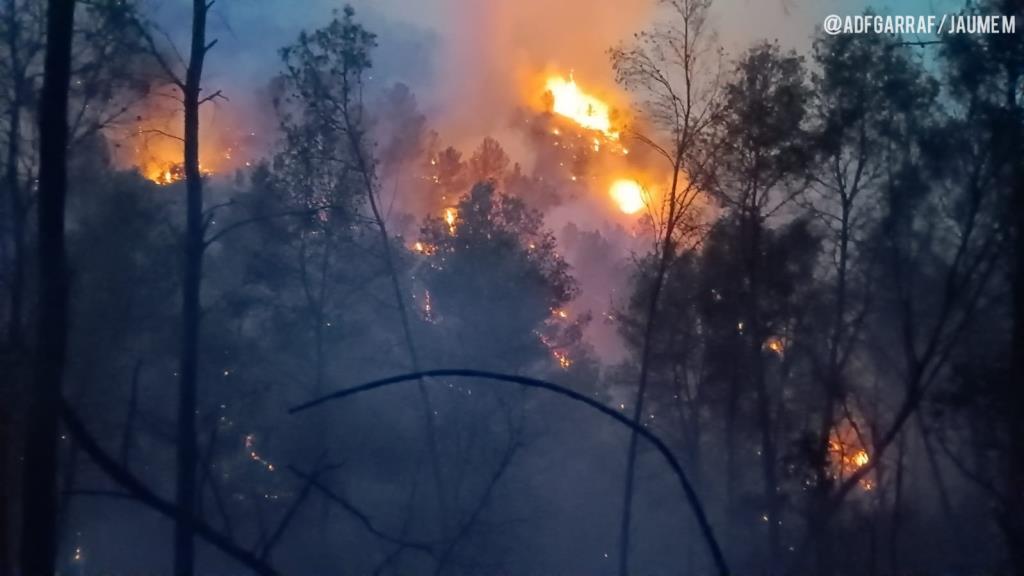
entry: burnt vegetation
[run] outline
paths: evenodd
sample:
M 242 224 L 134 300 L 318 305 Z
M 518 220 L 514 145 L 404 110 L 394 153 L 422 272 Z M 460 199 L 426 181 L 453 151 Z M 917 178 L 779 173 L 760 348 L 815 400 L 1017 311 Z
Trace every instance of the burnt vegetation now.
M 933 42 L 882 34 L 816 36 L 805 54 L 762 40 L 735 55 L 723 52 L 710 25 L 711 0 L 664 0 L 655 23 L 623 45 L 601 46 L 624 103 L 613 107 L 590 95 L 572 75 L 549 78 L 534 101 L 508 113 L 514 145 L 482 133 L 475 148 L 461 149 L 421 106 L 413 89 L 373 67 L 382 42 L 350 6 L 280 48 L 260 93 L 274 137 L 256 152 L 209 134 L 208 109 L 232 109 L 232 86 L 214 86 L 203 70 L 229 53 L 207 29 L 218 9 L 211 0 L 192 0 L 188 25 L 168 34 L 143 2 L 116 0 L 1 0 L 0 32 L 0 576 L 192 574 L 417 574 L 1024 575 L 1024 45 L 1019 35 L 954 35 Z M 961 7 L 964 13 L 1013 15 L 1024 26 L 1024 10 L 1010 0 L 980 0 Z

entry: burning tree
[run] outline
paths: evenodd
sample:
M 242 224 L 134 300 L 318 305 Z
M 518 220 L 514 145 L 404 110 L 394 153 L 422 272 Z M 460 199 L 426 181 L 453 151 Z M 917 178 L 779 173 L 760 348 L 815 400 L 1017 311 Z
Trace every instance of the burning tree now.
M 451 213 L 451 221 L 436 217 L 429 217 L 423 226 L 421 242 L 432 248 L 425 256 L 426 264 L 419 275 L 431 298 L 431 313 L 438 319 L 438 328 L 454 341 L 464 343 L 459 350 L 437 350 L 438 357 L 453 363 L 507 370 L 533 365 L 556 354 L 555 359 L 578 352 L 580 333 L 557 314 L 572 300 L 577 289 L 567 264 L 557 252 L 554 235 L 543 228 L 541 213 L 526 207 L 522 200 L 497 191 L 492 183 L 480 183 L 464 196 Z
M 825 246 L 833 254 L 819 322 L 829 333 L 812 349 L 822 367 L 820 419 L 812 435 L 814 439 L 809 461 L 814 463 L 813 517 L 822 514 L 835 480 L 846 474 L 836 474 L 837 465 L 847 474 L 852 470 L 844 463 L 848 434 L 839 434 L 839 428 L 850 429 L 843 416 L 858 393 L 849 370 L 858 359 L 856 341 L 863 334 L 873 280 L 870 250 L 865 250 L 864 239 L 872 223 L 873 209 L 880 200 L 880 185 L 885 174 L 885 147 L 869 144 L 891 138 L 891 121 L 908 111 L 904 107 L 910 101 L 921 107 L 928 93 L 915 77 L 921 74 L 907 47 L 893 47 L 890 39 L 881 36 L 818 38 L 813 52 L 817 70 L 812 76 L 814 101 L 812 106 L 813 166 L 809 176 L 812 181 L 802 200 L 811 214 L 823 224 Z M 828 527 L 819 524 L 820 517 L 810 519 L 817 534 L 816 567 L 823 575 L 832 569 Z M 858 451 L 869 447 L 857 441 Z

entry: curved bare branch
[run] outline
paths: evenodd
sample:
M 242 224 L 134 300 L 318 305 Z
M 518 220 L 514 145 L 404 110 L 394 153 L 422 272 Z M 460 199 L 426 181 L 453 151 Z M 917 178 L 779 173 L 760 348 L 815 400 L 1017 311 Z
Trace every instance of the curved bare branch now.
M 605 415 L 650 442 L 667 462 L 679 480 L 687 501 L 693 512 L 718 572 L 722 576 L 728 576 L 729 570 L 723 553 L 698 496 L 682 466 L 665 443 L 654 433 L 613 409 L 576 391 L 560 385 L 534 378 L 473 369 L 436 369 L 398 375 L 339 390 L 291 408 L 288 413 L 294 414 L 317 406 L 332 400 L 339 400 L 381 388 L 407 382 L 434 383 L 437 378 L 454 377 L 483 379 L 545 390 L 581 403 Z

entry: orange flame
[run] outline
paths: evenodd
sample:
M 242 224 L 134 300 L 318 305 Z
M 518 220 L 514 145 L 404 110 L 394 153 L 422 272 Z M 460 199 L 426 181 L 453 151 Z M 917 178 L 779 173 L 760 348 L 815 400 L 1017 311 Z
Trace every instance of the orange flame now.
M 609 190 L 609 194 L 618 206 L 621 211 L 626 214 L 634 214 L 643 209 L 646 205 L 646 195 L 642 187 L 636 180 L 628 179 L 619 179 L 613 182 Z
M 137 115 L 132 123 L 111 125 L 103 130 L 114 145 L 114 161 L 121 168 L 133 167 L 144 177 L 159 185 L 168 185 L 185 179 L 184 161 L 183 124 L 180 107 L 168 99 L 153 96 L 138 104 Z M 233 170 L 251 166 L 251 161 L 263 147 L 249 116 L 243 116 L 243 111 L 207 105 L 200 109 L 199 154 L 199 170 L 205 176 L 217 173 L 227 173 Z M 165 95 L 165 86 L 153 86 L 154 94 Z
M 454 236 L 456 228 L 457 212 L 456 208 L 449 207 L 445 209 L 445 213 L 444 217 L 449 229 L 449 233 Z
M 613 129 L 610 106 L 601 100 L 581 90 L 570 73 L 568 80 L 561 76 L 550 76 L 546 82 L 546 90 L 551 94 L 553 101 L 553 112 L 570 119 L 577 124 L 585 128 L 603 133 L 608 139 L 615 140 L 619 139 L 619 133 Z M 595 146 L 599 149 L 599 144 L 595 141 Z
M 853 425 L 847 421 L 843 421 L 833 428 L 828 443 L 828 449 L 832 470 L 831 475 L 841 480 L 853 474 L 871 462 L 871 457 L 862 444 L 862 440 Z M 874 489 L 874 482 L 870 476 L 866 476 L 859 481 L 860 485 L 866 492 Z

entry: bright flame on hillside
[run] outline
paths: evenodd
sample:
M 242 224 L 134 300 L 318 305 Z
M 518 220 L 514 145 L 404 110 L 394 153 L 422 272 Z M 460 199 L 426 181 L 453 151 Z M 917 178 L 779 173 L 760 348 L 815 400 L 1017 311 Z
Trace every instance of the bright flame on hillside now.
M 111 144 L 114 163 L 121 169 L 136 169 L 141 176 L 159 185 L 166 186 L 185 180 L 182 109 L 171 97 L 170 87 L 155 84 L 148 98 L 133 107 L 134 121 L 125 123 L 115 122 L 104 128 L 103 133 Z M 214 174 L 225 174 L 251 167 L 253 159 L 264 155 L 268 143 L 258 136 L 256 130 L 245 110 L 205 106 L 200 109 L 199 152 L 199 173 L 205 177 Z
M 183 163 L 176 163 L 169 161 L 146 160 L 139 163 L 139 172 L 147 179 L 159 185 L 165 186 L 177 182 L 184 181 L 186 177 Z M 204 176 L 210 176 L 212 172 L 206 169 L 200 161 L 199 167 L 200 173 Z
M 454 235 L 456 230 L 457 210 L 458 209 L 449 207 L 445 209 L 445 222 L 447 223 L 450 235 Z
M 134 158 L 132 162 L 143 177 L 159 185 L 167 185 L 186 180 L 182 144 L 162 135 L 147 138 L 140 129 L 137 135 L 138 140 L 134 149 Z M 231 162 L 231 147 L 220 155 L 203 154 L 199 166 L 200 173 L 204 176 L 210 176 L 213 172 L 209 166 L 219 167 Z
M 635 180 L 629 179 L 619 179 L 612 184 L 609 190 L 609 194 L 616 203 L 621 211 L 626 214 L 635 214 L 644 208 L 646 204 L 644 191 L 640 184 Z
M 608 138 L 612 140 L 618 140 L 619 132 L 613 131 L 610 108 L 606 103 L 595 97 L 582 91 L 570 74 L 568 81 L 563 76 L 553 76 L 548 78 L 546 84 L 546 90 L 551 93 L 553 100 L 553 112 L 570 119 L 584 128 L 601 132 Z
M 130 137 L 133 153 L 130 162 L 135 165 L 142 176 L 159 185 L 168 185 L 185 180 L 186 176 L 185 172 L 183 143 L 180 139 L 178 126 L 163 126 L 167 123 L 151 119 L 142 120 Z M 206 142 L 200 142 L 201 157 L 199 165 L 200 173 L 204 176 L 210 175 L 214 170 L 232 163 L 232 147 L 228 147 L 221 153 L 210 152 L 217 149 L 219 142 L 210 144 L 211 136 L 205 136 Z

